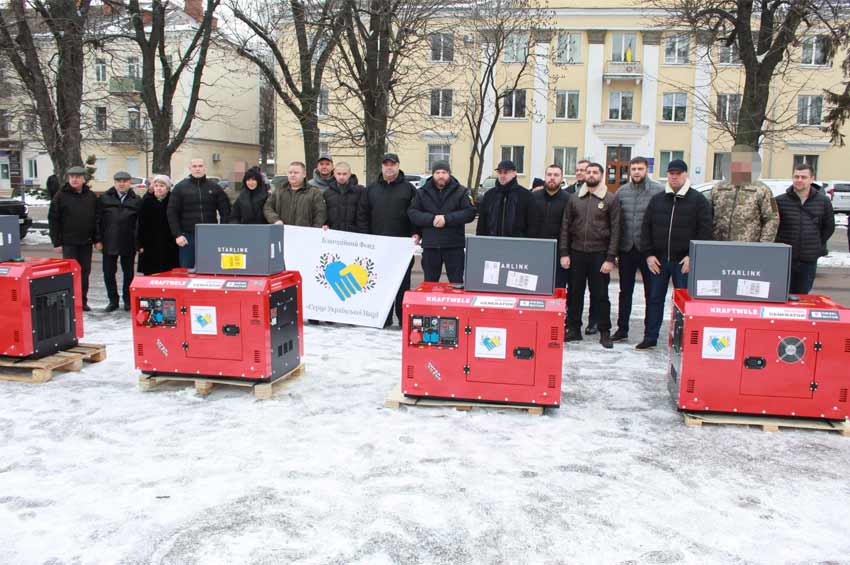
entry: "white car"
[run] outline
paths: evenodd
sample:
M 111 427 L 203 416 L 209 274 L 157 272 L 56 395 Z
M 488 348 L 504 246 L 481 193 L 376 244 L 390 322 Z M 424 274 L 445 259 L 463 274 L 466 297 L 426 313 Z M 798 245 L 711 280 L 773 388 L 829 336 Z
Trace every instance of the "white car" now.
M 405 180 L 409 182 L 418 190 L 423 186 L 425 182 L 432 175 L 425 173 L 405 173 Z
M 827 193 L 831 198 L 834 211 L 839 212 L 850 213 L 850 181 L 842 180 L 835 181 L 830 181 L 827 185 Z
M 774 197 L 784 193 L 793 182 L 789 179 L 759 179 L 759 181 L 769 187 Z M 722 181 L 718 180 L 693 185 L 692 188 L 700 192 L 708 198 L 711 190 L 714 186 Z

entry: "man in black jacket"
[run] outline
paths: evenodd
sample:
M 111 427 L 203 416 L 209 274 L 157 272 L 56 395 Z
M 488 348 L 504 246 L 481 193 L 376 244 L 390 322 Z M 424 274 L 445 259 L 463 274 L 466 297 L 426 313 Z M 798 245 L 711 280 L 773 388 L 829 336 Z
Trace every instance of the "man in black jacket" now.
M 779 209 L 780 221 L 776 241 L 790 245 L 792 249 L 792 260 L 790 290 L 791 294 L 809 294 L 815 278 L 818 258 L 827 254 L 826 246 L 835 229 L 834 212 L 831 202 L 821 190 L 813 186 L 814 176 L 813 168 L 808 164 L 799 164 L 794 167 L 793 184 L 785 193 L 776 197 L 776 203 Z
M 586 173 L 587 167 L 590 163 L 590 161 L 584 159 L 578 161 L 576 165 L 576 174 L 575 172 L 576 181 L 572 184 L 567 186 L 565 189 L 568 193 L 573 194 L 577 193 L 585 183 Z
M 534 208 L 535 221 L 528 236 L 535 238 L 560 240 L 560 235 L 564 209 L 570 197 L 569 193 L 561 189 L 563 178 L 562 168 L 557 163 L 548 166 L 545 172 L 543 190 L 532 191 L 532 201 Z M 555 285 L 559 288 L 566 288 L 568 282 L 569 270 L 562 267 L 556 252 L 555 263 Z
M 179 248 L 180 267 L 193 268 L 195 263 L 195 226 L 200 223 L 228 223 L 231 205 L 227 196 L 218 184 L 207 179 L 205 175 L 205 165 L 203 159 L 192 159 L 189 164 L 190 176 L 179 182 L 171 192 L 167 212 L 170 229 Z
M 667 182 L 664 192 L 657 194 L 651 198 L 644 214 L 640 247 L 645 256 L 650 272 L 650 301 L 647 307 L 644 339 L 635 347 L 640 351 L 656 346 L 663 318 L 665 298 L 671 277 L 675 288 L 686 288 L 689 269 L 689 245 L 691 240 L 710 240 L 712 236 L 712 216 L 709 202 L 700 192 L 690 189 L 686 163 L 678 159 L 670 162 L 667 169 Z
M 463 284 L 465 232 L 464 226 L 474 220 L 475 212 L 469 191 L 452 176 L 449 164 L 444 161 L 438 161 L 432 165 L 432 175 L 417 192 L 412 205 L 408 212 L 411 222 L 422 231 L 422 253 L 421 260 L 425 282 L 439 282 L 444 263 L 449 282 Z
M 87 300 L 92 256 L 92 245 L 100 241 L 97 223 L 97 197 L 85 183 L 85 167 L 75 166 L 68 169 L 67 173 L 68 181 L 54 197 L 51 202 L 48 214 L 50 236 L 55 251 L 62 253 L 63 258 L 77 260 L 81 269 L 83 311 L 90 311 Z
M 492 189 L 486 192 L 478 207 L 479 216 L 476 231 L 477 235 L 508 237 L 527 237 L 534 221 L 534 210 L 531 200 L 531 192 L 517 183 L 517 173 L 515 164 L 509 160 L 502 160 L 497 167 L 497 181 Z
M 410 221 L 408 212 L 417 191 L 410 182 L 405 180 L 405 175 L 400 169 L 398 156 L 393 153 L 386 153 L 382 161 L 382 171 L 378 179 L 367 187 L 367 197 L 370 213 L 370 232 L 375 235 L 399 237 L 412 237 L 415 244 L 419 244 L 419 234 Z M 411 259 L 395 299 L 395 312 L 400 324 L 402 320 L 402 306 L 404 294 L 410 288 L 411 270 L 414 263 Z M 385 323 L 385 327 L 392 326 L 392 309 Z
M 333 170 L 333 176 L 323 194 L 327 210 L 327 222 L 322 228 L 359 233 L 369 233 L 369 209 L 365 187 L 359 185 L 357 176 L 352 174 L 350 166 L 347 162 L 339 162 Z
M 103 312 L 117 311 L 119 299 L 116 278 L 119 257 L 123 278 L 122 295 L 125 311 L 130 311 L 130 298 L 129 289 L 134 276 L 134 264 L 137 247 L 137 227 L 138 217 L 141 206 L 141 200 L 130 187 L 131 177 L 128 172 L 120 171 L 114 175 L 115 185 L 98 198 L 98 216 L 100 239 L 99 247 L 103 254 L 103 275 L 109 301 Z

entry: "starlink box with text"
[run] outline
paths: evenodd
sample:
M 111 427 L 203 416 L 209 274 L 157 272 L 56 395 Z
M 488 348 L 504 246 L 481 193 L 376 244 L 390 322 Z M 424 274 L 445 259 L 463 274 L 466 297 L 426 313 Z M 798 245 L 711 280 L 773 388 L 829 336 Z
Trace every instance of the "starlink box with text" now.
M 464 288 L 469 291 L 553 295 L 555 280 L 556 240 L 479 236 L 467 236 L 466 243 L 465 271 Z
M 690 262 L 690 272 L 688 280 L 688 291 L 691 298 L 721 300 L 774 302 L 783 303 L 788 300 L 790 277 L 791 247 L 785 244 L 771 243 L 729 242 L 711 241 L 691 241 L 689 250 Z
M 7 261 L 21 258 L 20 245 L 20 226 L 18 217 L 9 215 L 0 215 L 0 261 Z
M 283 251 L 284 229 L 282 225 L 216 224 L 198 224 L 196 228 L 196 259 L 195 272 L 201 274 L 252 275 L 272 275 L 285 270 Z

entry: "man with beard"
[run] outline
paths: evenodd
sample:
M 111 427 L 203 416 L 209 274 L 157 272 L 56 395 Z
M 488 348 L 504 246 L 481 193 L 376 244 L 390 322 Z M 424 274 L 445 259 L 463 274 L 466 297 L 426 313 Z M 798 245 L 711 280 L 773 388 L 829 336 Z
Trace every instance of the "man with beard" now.
M 334 177 L 334 164 L 332 158 L 328 155 L 321 155 L 318 160 L 312 179 L 309 179 L 308 186 L 317 188 L 322 191 L 325 191 L 329 186 Z
M 475 210 L 472 205 L 469 191 L 452 176 L 449 164 L 444 161 L 437 161 L 432 167 L 432 175 L 417 192 L 408 213 L 410 221 L 422 231 L 422 253 L 421 260 L 425 282 L 439 282 L 444 264 L 449 282 L 463 284 L 464 264 L 465 224 L 472 222 L 475 217 Z
M 531 192 L 517 183 L 517 173 L 515 164 L 509 160 L 502 160 L 497 167 L 497 181 L 492 189 L 486 192 L 478 207 L 479 215 L 476 231 L 476 235 L 507 237 L 527 237 L 534 221 Z
M 564 210 L 559 247 L 562 267 L 570 270 L 570 288 L 568 310 L 568 333 L 564 341 L 578 341 L 582 339 L 580 329 L 584 303 L 585 286 L 589 286 L 591 302 L 596 304 L 601 345 L 608 349 L 612 348 L 610 337 L 610 301 L 608 295 L 610 276 L 618 252 L 622 221 L 620 205 L 615 196 L 607 192 L 606 185 L 602 182 L 603 168 L 598 162 L 587 165 L 585 184 L 574 197 L 570 198 Z

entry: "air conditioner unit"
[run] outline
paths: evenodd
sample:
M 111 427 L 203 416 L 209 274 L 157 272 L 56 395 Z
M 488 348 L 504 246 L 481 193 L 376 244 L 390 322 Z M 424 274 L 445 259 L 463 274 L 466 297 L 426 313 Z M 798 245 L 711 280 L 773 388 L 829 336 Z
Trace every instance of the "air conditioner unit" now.
M 212 160 L 213 162 L 217 162 L 221 161 L 221 154 L 219 153 L 213 153 L 212 156 Z

